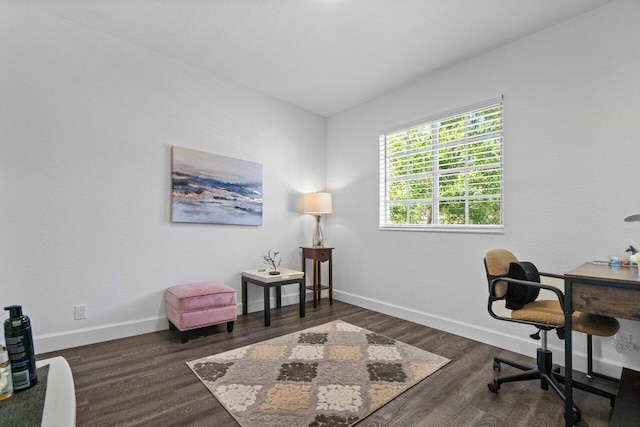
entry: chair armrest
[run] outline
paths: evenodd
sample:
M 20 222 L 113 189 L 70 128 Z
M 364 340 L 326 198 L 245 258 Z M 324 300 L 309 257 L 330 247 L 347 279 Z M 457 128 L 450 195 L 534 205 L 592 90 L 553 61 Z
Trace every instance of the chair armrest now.
M 509 284 L 517 284 L 533 288 L 551 291 L 556 295 L 560 304 L 562 310 L 564 311 L 564 295 L 562 291 L 555 287 L 543 284 L 538 282 L 534 282 L 516 279 L 504 276 L 494 278 L 490 283 L 488 309 L 490 315 L 496 319 L 528 324 L 539 326 L 538 323 L 519 320 L 514 319 L 498 315 L 493 311 L 492 306 L 493 302 L 502 299 L 492 296 L 495 295 L 494 290 L 497 282 L 503 281 Z M 550 277 L 556 276 L 555 274 Z
M 537 282 L 534 282 L 517 279 L 506 277 L 495 277 L 490 283 L 490 294 L 491 296 L 495 294 L 494 292 L 495 288 L 497 282 L 503 281 L 509 284 L 517 284 L 533 288 L 542 289 L 550 291 L 555 293 L 559 301 L 562 308 L 564 309 L 564 295 L 561 290 L 555 287 Z M 499 300 L 493 296 L 494 300 Z
M 539 275 L 542 276 L 554 278 L 565 280 L 565 276 L 552 273 L 539 272 Z

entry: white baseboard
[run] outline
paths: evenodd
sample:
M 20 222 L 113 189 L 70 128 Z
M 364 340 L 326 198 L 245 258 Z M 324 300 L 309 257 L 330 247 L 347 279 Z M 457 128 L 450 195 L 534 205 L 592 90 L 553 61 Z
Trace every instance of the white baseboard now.
M 73 330 L 56 333 L 34 336 L 34 351 L 39 354 L 85 345 L 153 332 L 168 329 L 168 324 L 165 316 L 158 316 L 141 319 Z
M 484 343 L 531 357 L 534 357 L 540 341 L 533 341 L 524 336 L 517 336 L 504 334 L 497 330 L 493 330 L 462 322 L 458 320 L 432 314 L 417 310 L 388 303 L 334 289 L 334 299 L 402 319 Z M 594 358 L 594 370 L 599 373 L 615 377 L 619 377 L 623 365 L 615 360 Z M 587 354 L 573 351 L 573 369 L 582 372 L 587 372 Z M 548 348 L 554 353 L 554 362 L 564 367 L 564 347 L 549 344 Z M 586 336 L 582 334 L 575 334 L 574 340 Z
M 334 299 L 344 302 L 464 337 L 528 356 L 534 355 L 539 344 L 523 336 L 506 335 L 497 330 L 491 330 L 450 318 L 435 315 L 421 311 L 384 302 L 334 289 Z M 164 330 L 169 327 L 165 316 L 152 317 L 50 334 L 34 336 L 34 343 L 36 354 L 43 353 Z M 594 357 L 595 371 L 618 378 L 623 365 L 616 361 Z M 574 352 L 574 369 L 586 373 L 587 359 L 586 353 Z M 563 365 L 564 355 L 564 347 L 549 345 L 554 354 L 554 362 Z M 282 306 L 298 304 L 298 294 L 282 295 Z M 262 299 L 249 301 L 248 312 L 262 311 L 264 307 Z M 242 303 L 237 304 L 237 314 L 242 314 Z M 275 297 L 271 297 L 271 307 L 275 307 Z M 305 299 L 310 300 L 312 294 L 308 291 Z M 577 334 L 575 339 L 579 339 L 582 334 Z
M 154 332 L 168 329 L 168 322 L 165 316 L 152 317 L 85 328 L 55 333 L 34 336 L 34 349 L 37 355 L 49 352 L 86 345 L 122 338 Z M 262 311 L 264 307 L 262 299 L 254 301 L 249 301 L 249 312 Z M 298 294 L 292 295 L 282 295 L 282 305 L 298 304 Z M 236 310 L 238 315 L 242 315 L 242 304 L 238 302 Z M 275 296 L 270 299 L 271 308 L 275 307 Z M 311 297 L 311 293 L 309 291 L 306 296 L 307 300 Z

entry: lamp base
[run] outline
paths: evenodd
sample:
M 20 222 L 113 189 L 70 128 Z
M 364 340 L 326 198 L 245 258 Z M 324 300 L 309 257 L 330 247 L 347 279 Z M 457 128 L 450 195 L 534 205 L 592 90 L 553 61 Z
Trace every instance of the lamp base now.
M 320 222 L 320 215 L 315 215 L 316 221 L 316 222 L 312 239 L 312 243 L 313 247 L 324 247 L 324 238 Z

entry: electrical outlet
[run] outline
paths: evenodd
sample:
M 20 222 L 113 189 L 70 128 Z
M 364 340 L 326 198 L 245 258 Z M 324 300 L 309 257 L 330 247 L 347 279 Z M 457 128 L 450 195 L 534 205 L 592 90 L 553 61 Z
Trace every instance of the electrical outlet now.
M 616 340 L 615 342 L 614 340 L 614 347 L 617 351 L 622 352 L 629 352 L 633 350 L 633 344 L 620 341 Z
M 634 350 L 634 346 L 632 343 L 632 335 L 622 333 L 618 333 L 615 337 L 613 344 L 616 351 L 621 352 L 629 352 Z
M 631 344 L 632 342 L 632 336 L 628 334 L 618 333 L 615 340 L 623 343 Z
M 74 319 L 77 320 L 86 319 L 87 317 L 87 307 L 86 303 L 81 305 L 76 305 L 75 308 L 75 315 Z

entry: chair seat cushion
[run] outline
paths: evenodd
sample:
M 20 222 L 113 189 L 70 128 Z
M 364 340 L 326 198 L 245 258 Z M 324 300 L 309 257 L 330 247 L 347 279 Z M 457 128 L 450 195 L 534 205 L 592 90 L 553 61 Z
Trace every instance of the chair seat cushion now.
M 555 327 L 561 327 L 564 323 L 564 314 L 558 300 L 537 300 L 527 304 L 523 308 L 510 312 L 513 319 L 529 321 L 544 324 Z M 610 317 L 594 314 L 584 313 L 576 311 L 572 317 L 572 329 L 581 332 L 592 335 L 601 336 L 613 336 L 619 329 L 619 323 L 617 319 Z

